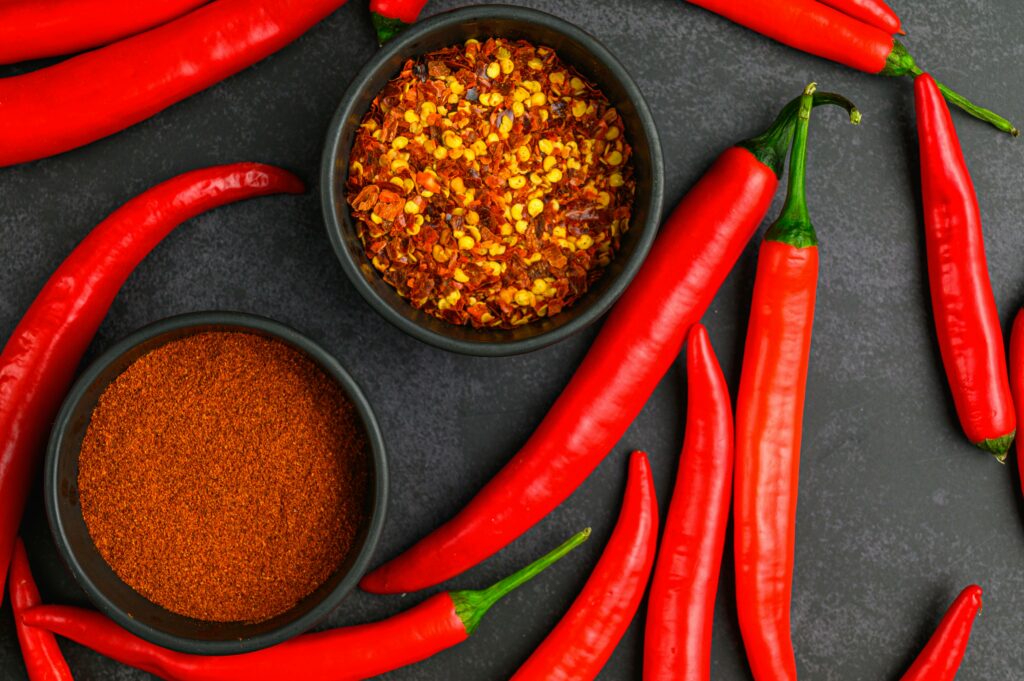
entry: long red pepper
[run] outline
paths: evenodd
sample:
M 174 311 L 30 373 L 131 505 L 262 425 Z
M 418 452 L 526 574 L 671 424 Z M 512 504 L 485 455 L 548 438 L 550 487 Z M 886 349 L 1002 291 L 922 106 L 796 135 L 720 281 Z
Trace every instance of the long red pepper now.
M 41 604 L 40 594 L 31 572 L 26 551 L 19 537 L 16 541 L 10 565 L 8 586 L 17 634 L 30 681 L 72 681 L 72 674 L 53 634 L 43 629 L 27 626 L 20 619 L 22 613 Z
M 604 324 L 583 362 L 535 432 L 515 457 L 457 515 L 406 552 L 365 577 L 361 588 L 374 593 L 400 593 L 426 588 L 454 576 L 488 558 L 529 529 L 563 501 L 583 482 L 623 435 L 677 355 L 688 330 L 702 315 L 764 216 L 777 187 L 780 165 L 784 160 L 798 103 L 790 102 L 766 133 L 726 150 L 674 210 L 662 228 L 647 260 Z M 859 113 L 843 98 L 823 93 L 815 103 L 837 103 L 850 109 L 852 119 L 859 120 Z
M 261 164 L 241 163 L 192 171 L 163 182 L 125 204 L 93 229 L 51 276 L 10 337 L 0 356 L 0 571 L 5 575 L 29 488 L 50 427 L 83 354 L 122 284 L 147 254 L 180 223 L 213 208 L 252 197 L 281 193 L 302 193 L 303 182 L 285 170 Z
M 851 17 L 884 31 L 888 34 L 903 33 L 901 22 L 898 16 L 884 0 L 820 0 L 825 4 L 830 6 Z
M 40 58 L 70 54 L 112 42 L 159 25 L 184 14 L 209 0 L 101 0 L 4 0 L 0 5 L 0 65 Z
M 32 72 L 0 80 L 0 167 L 57 154 L 89 143 L 129 127 L 214 84 L 281 49 L 343 4 L 347 0 L 217 0 L 169 23 L 137 35 Z
M 379 43 L 383 45 L 408 26 L 416 21 L 428 0 L 370 0 L 371 19 L 377 35 Z
M 664 529 L 648 601 L 644 653 L 643 677 L 645 681 L 710 681 L 711 647 L 714 607 L 724 546 L 732 488 L 734 426 L 729 391 L 704 326 L 697 323 L 689 333 L 686 352 L 687 372 L 687 411 L 685 437 L 676 483 Z
M 513 676 L 509 681 L 587 681 L 596 678 L 633 620 L 647 585 L 656 552 L 658 515 L 657 503 L 647 456 L 641 452 L 634 452 L 630 459 L 626 491 L 618 521 L 598 563 L 583 589 L 566 614 L 542 643 Z
M 973 623 L 982 606 L 982 589 L 975 584 L 964 589 L 947 611 L 937 629 L 925 647 L 901 681 L 953 681 L 960 666 L 968 644 Z
M 915 81 L 915 88 L 929 285 L 940 351 L 958 415 L 964 432 L 972 443 L 1004 460 L 1015 434 L 1016 419 L 1009 383 L 1002 332 L 987 267 L 979 207 L 974 189 L 948 109 L 932 78 L 923 73 Z
M 1016 417 L 1018 422 L 1024 422 L 1024 307 L 1018 313 L 1014 321 L 1011 334 L 1009 357 L 1009 367 L 1011 391 L 1016 409 Z M 1022 491 L 1024 493 L 1024 457 L 1021 453 L 1021 443 L 1018 439 L 1017 446 L 1017 461 Z
M 797 677 L 790 633 L 790 608 L 794 556 L 799 457 L 805 390 L 818 275 L 817 238 L 806 208 L 805 181 L 808 127 L 814 85 L 805 90 L 793 146 L 787 197 L 781 216 L 769 229 L 760 248 L 737 403 L 736 424 L 735 515 L 734 527 L 737 604 L 741 632 L 755 681 L 794 681 Z
M 464 641 L 474 632 L 487 611 L 507 594 L 530 580 L 587 539 L 591 533 L 588 529 L 579 533 L 550 553 L 484 590 L 445 592 L 433 596 L 406 611 L 383 621 L 302 635 L 281 644 L 255 652 L 231 656 L 207 656 L 186 654 L 162 648 L 137 637 L 99 613 L 68 606 L 43 606 L 29 610 L 21 617 L 24 624 L 45 629 L 79 643 L 117 661 L 172 681 L 278 681 L 282 678 L 293 678 L 305 681 L 354 681 L 375 676 L 422 660 Z
M 789 46 L 845 65 L 868 73 L 895 77 L 918 74 L 922 72 L 904 45 L 882 30 L 853 18 L 816 0 L 686 0 L 692 4 L 699 6 Z M 943 85 L 938 85 L 947 99 L 971 115 L 989 123 L 1002 131 L 1017 136 L 1019 132 L 1009 121 L 993 112 L 978 106 Z

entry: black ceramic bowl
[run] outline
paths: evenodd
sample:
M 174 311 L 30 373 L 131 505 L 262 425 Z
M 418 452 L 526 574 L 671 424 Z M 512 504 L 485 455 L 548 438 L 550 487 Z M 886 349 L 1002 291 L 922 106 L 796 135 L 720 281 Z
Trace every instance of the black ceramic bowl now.
M 562 340 L 599 319 L 628 286 L 649 251 L 657 229 L 663 198 L 663 163 L 659 139 L 652 116 L 636 84 L 610 52 L 593 37 L 569 23 L 545 13 L 523 8 L 494 5 L 469 7 L 435 16 L 418 24 L 388 43 L 352 81 L 330 126 L 322 162 L 321 185 L 324 214 L 330 239 L 344 270 L 358 291 L 383 317 L 414 337 L 447 350 L 475 355 L 498 356 L 528 352 Z M 624 235 L 620 250 L 604 274 L 581 299 L 558 315 L 510 330 L 497 329 L 483 330 L 449 324 L 414 308 L 378 275 L 365 255 L 345 198 L 349 154 L 360 122 L 379 90 L 395 76 L 408 58 L 471 39 L 493 37 L 524 40 L 554 48 L 560 57 L 601 88 L 624 118 L 627 141 L 631 144 L 637 185 L 630 229 Z
M 388 473 L 382 436 L 366 398 L 351 377 L 332 356 L 314 342 L 290 328 L 269 319 L 240 313 L 208 312 L 177 316 L 159 321 L 136 332 L 111 347 L 85 371 L 72 388 L 58 416 L 48 446 L 44 479 L 46 510 L 56 544 L 75 577 L 97 607 L 128 630 L 149 641 L 179 651 L 202 654 L 237 654 L 273 645 L 305 631 L 327 615 L 353 589 L 366 570 L 381 533 L 386 508 Z M 323 585 L 285 613 L 258 623 L 216 623 L 189 618 L 171 612 L 141 596 L 116 575 L 97 550 L 86 527 L 78 500 L 78 460 L 81 444 L 94 409 L 103 390 L 138 357 L 168 342 L 203 331 L 242 331 L 280 340 L 305 354 L 338 383 L 358 411 L 367 440 L 368 480 L 366 518 L 346 559 Z

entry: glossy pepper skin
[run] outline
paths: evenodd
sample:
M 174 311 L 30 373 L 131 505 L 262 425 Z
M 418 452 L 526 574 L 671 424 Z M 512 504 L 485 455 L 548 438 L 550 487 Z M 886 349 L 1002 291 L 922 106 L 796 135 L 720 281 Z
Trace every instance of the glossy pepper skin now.
M 150 251 L 179 224 L 212 208 L 258 196 L 305 191 L 302 182 L 290 172 L 263 164 L 241 163 L 192 171 L 163 182 L 125 204 L 93 229 L 51 276 L 10 337 L 0 356 L 0 566 L 5 576 L 26 499 L 52 423 L 84 353 L 122 284 Z
M 643 677 L 645 681 L 711 681 L 711 648 L 714 608 L 723 553 L 731 497 L 734 450 L 734 428 L 730 394 L 705 328 L 697 323 L 688 335 L 686 351 L 687 409 L 685 436 L 676 483 L 664 528 L 648 600 L 644 648 Z
M 372 593 L 400 593 L 424 589 L 459 574 L 504 548 L 564 501 L 591 473 L 623 435 L 677 355 L 690 328 L 702 315 L 768 210 L 778 183 L 777 174 L 791 135 L 796 106 L 792 101 L 765 134 L 724 152 L 675 209 L 661 229 L 651 253 L 625 293 L 616 304 L 576 373 L 524 447 L 456 516 L 401 555 L 365 577 L 360 587 Z M 837 103 L 823 95 L 821 103 Z
M 947 611 L 937 629 L 925 647 L 901 681 L 953 681 L 964 657 L 973 625 L 982 605 L 982 589 L 975 584 L 964 589 Z
M 857 20 L 875 27 L 889 34 L 903 34 L 900 18 L 884 0 L 822 0 L 822 2 Z
M 21 614 L 28 610 L 41 604 L 41 598 L 30 568 L 26 551 L 21 539 L 17 538 L 10 564 L 8 583 L 12 608 L 15 618 L 15 624 L 24 662 L 30 681 L 72 681 L 71 672 L 53 634 L 45 630 L 24 625 L 20 620 Z
M 926 248 L 930 293 L 941 355 L 962 428 L 970 441 L 1003 461 L 1015 435 L 1016 419 L 1009 383 L 1002 332 L 987 267 L 980 212 L 975 192 L 948 109 L 932 78 L 924 73 L 914 81 L 920 155 Z
M 380 44 L 382 45 L 394 37 L 408 26 L 416 21 L 426 4 L 428 0 L 370 0 L 371 19 Z
M 816 0 L 686 0 L 690 2 L 791 47 L 868 73 L 889 76 L 919 75 L 921 71 L 905 47 L 888 33 L 851 17 Z M 943 85 L 939 84 L 944 96 L 958 107 L 1004 132 L 1017 136 L 1019 131 L 1006 119 L 975 104 Z
M 1016 409 L 1016 417 L 1018 422 L 1024 421 L 1024 309 L 1021 309 L 1016 316 L 1013 324 L 1010 341 L 1009 364 L 1011 391 Z M 1021 480 L 1021 489 L 1024 494 L 1024 456 L 1022 458 L 1020 440 L 1017 444 L 1018 467 Z
M 583 589 L 566 614 L 541 644 L 512 677 L 510 681 L 588 681 L 597 677 L 633 619 L 647 586 L 655 556 L 657 539 L 658 511 L 653 482 L 646 454 L 634 451 L 630 459 L 626 491 L 618 521 L 598 563 Z
M 109 43 L 154 27 L 176 18 L 205 3 L 209 0 L 103 0 L 4 0 L 0 5 L 0 64 L 9 64 L 34 59 L 70 54 Z
M 442 592 L 391 618 L 373 623 L 334 629 L 298 636 L 281 644 L 253 652 L 230 656 L 191 655 L 162 648 L 137 637 L 99 613 L 69 606 L 41 606 L 25 612 L 21 617 L 23 624 L 44 629 L 77 642 L 115 660 L 171 681 L 225 681 L 239 679 L 250 681 L 280 681 L 283 675 L 305 681 L 355 681 L 375 676 L 417 662 L 464 641 L 473 633 L 488 610 L 506 595 L 531 579 L 586 540 L 591 532 L 587 528 L 546 555 L 510 576 L 481 591 Z
M 737 402 L 736 427 L 735 512 L 734 522 L 737 605 L 740 627 L 753 677 L 756 681 L 796 681 L 797 675 L 790 631 L 790 610 L 794 557 L 799 458 L 806 382 L 818 276 L 818 252 L 816 235 L 807 212 L 804 182 L 812 84 L 805 93 L 793 145 L 788 194 L 782 215 L 767 231 L 759 253 Z
M 54 155 L 89 143 L 125 129 L 214 84 L 281 49 L 346 2 L 343 0 L 217 0 L 162 26 L 38 70 L 0 80 L 0 167 Z

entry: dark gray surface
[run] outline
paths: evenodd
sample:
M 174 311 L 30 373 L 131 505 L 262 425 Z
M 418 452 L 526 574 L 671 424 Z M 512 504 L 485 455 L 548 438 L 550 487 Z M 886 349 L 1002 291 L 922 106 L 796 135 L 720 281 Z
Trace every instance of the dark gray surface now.
M 872 78 L 787 49 L 676 0 L 524 2 L 568 18 L 606 42 L 638 80 L 659 124 L 666 156 L 668 205 L 673 203 L 724 147 L 766 125 L 776 109 L 812 79 L 852 97 L 866 114 L 861 129 L 847 127 L 836 112 L 819 110 L 811 138 L 810 203 L 822 242 L 822 276 L 806 409 L 794 603 L 794 638 L 802 677 L 819 681 L 895 681 L 926 639 L 946 606 L 964 585 L 976 580 L 986 588 L 985 604 L 959 680 L 1000 681 L 1024 677 L 1024 547 L 1015 463 L 1003 468 L 965 442 L 956 423 L 934 340 L 924 273 L 911 82 Z M 316 190 L 302 197 L 265 198 L 199 217 L 163 243 L 129 280 L 96 338 L 91 356 L 143 324 L 171 314 L 210 308 L 236 309 L 270 316 L 301 329 L 343 360 L 375 405 L 391 453 L 394 498 L 378 557 L 390 557 L 456 511 L 526 438 L 584 353 L 594 331 L 531 355 L 504 359 L 471 358 L 443 353 L 410 339 L 375 316 L 346 282 L 323 233 Z M 8 335 L 51 271 L 95 223 L 136 193 L 182 170 L 239 159 L 280 163 L 315 181 L 323 132 L 348 80 L 374 50 L 364 3 L 351 3 L 280 54 L 122 134 L 57 158 L 0 171 L 0 238 L 6 258 L 0 278 L 0 338 Z M 456 588 L 483 586 L 589 524 L 594 538 L 563 563 L 495 608 L 471 640 L 422 664 L 387 676 L 396 680 L 505 679 L 554 625 L 585 580 L 611 530 L 624 482 L 626 453 L 635 446 L 650 450 L 663 509 L 669 497 L 682 436 L 683 382 L 673 370 L 610 458 L 569 501 L 514 546 L 451 583 Z M 1001 112 L 1024 122 L 1024 5 L 1014 0 L 901 0 L 896 3 L 911 34 L 906 43 L 924 67 Z M 1024 299 L 1024 231 L 1020 218 L 1023 144 L 958 114 L 955 118 L 980 196 L 992 278 L 1005 324 Z M 755 257 L 751 247 L 705 318 L 731 384 L 736 384 Z M 37 492 L 28 507 L 24 530 L 32 562 L 47 601 L 84 603 L 84 597 L 55 555 Z M 731 597 L 731 561 L 727 560 L 715 630 L 714 679 L 748 679 Z M 425 596 L 376 598 L 357 593 L 330 618 L 333 625 L 366 621 L 400 611 Z M 139 679 L 145 676 L 72 645 L 64 647 L 79 679 Z M 639 680 L 642 643 L 638 618 L 600 678 Z M 7 604 L 0 612 L 0 668 L 5 678 L 24 678 Z M 430 12 L 463 3 L 438 0 Z

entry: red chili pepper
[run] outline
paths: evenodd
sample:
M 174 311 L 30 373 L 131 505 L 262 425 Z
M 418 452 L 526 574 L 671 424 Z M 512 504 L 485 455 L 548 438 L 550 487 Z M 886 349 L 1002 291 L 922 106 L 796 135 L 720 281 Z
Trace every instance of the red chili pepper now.
M 805 182 L 807 140 L 813 85 L 805 91 L 792 150 L 788 193 L 781 217 L 767 230 L 759 254 L 737 403 L 736 426 L 735 533 L 735 563 L 738 613 L 741 631 L 754 680 L 796 680 L 795 660 L 790 639 L 790 607 L 794 556 L 799 457 L 804 401 L 818 274 L 817 238 L 806 207 Z
M 379 43 L 382 45 L 394 37 L 408 26 L 416 21 L 428 0 L 370 0 L 371 19 L 377 35 Z
M 619 642 L 635 615 L 649 579 L 656 552 L 658 515 L 657 502 L 647 456 L 642 451 L 631 454 L 626 490 L 618 521 L 597 565 L 581 592 L 565 615 L 542 643 L 513 676 L 509 681 L 586 681 L 596 678 Z
M 1011 391 L 1016 409 L 1016 418 L 1018 422 L 1024 421 L 1024 307 L 1018 313 L 1014 321 L 1011 334 L 1009 357 L 1009 367 Z M 1024 492 L 1024 457 L 1021 453 L 1021 444 L 1018 440 L 1017 449 L 1018 468 L 1021 480 L 1022 492 Z
M 692 4 L 699 6 L 784 44 L 814 55 L 869 73 L 888 76 L 918 75 L 922 72 L 904 45 L 882 30 L 859 21 L 815 0 L 687 0 Z M 1016 136 L 1020 133 L 1009 121 L 993 112 L 978 106 L 944 85 L 938 84 L 947 99 L 971 115 L 989 123 L 1000 130 Z
M 174 681 L 224 681 L 238 679 L 250 681 L 279 681 L 286 669 L 289 676 L 307 681 L 354 681 L 375 676 L 422 660 L 464 641 L 474 632 L 487 611 L 507 594 L 533 578 L 587 539 L 591 533 L 589 527 L 538 560 L 484 590 L 443 592 L 396 616 L 377 622 L 302 635 L 281 644 L 251 653 L 229 656 L 206 656 L 181 653 L 156 646 L 132 634 L 99 613 L 68 606 L 43 606 L 31 609 L 21 617 L 24 624 L 45 629 L 81 644 L 122 663 Z
M 1014 437 L 1016 420 L 1009 384 L 1002 331 L 987 268 L 979 207 L 974 189 L 948 109 L 932 78 L 924 73 L 915 80 L 917 121 L 919 140 L 927 258 L 931 297 L 941 355 L 961 424 L 970 441 L 1003 461 Z
M 975 584 L 964 589 L 947 611 L 938 628 L 911 667 L 900 681 L 953 681 L 960 666 L 967 646 L 974 621 L 982 606 L 982 589 Z
M 830 6 L 851 17 L 884 31 L 890 35 L 897 33 L 905 34 L 901 26 L 900 18 L 884 0 L 820 0 L 825 4 Z
M 711 648 L 714 606 L 723 552 L 732 489 L 733 449 L 733 418 L 729 392 L 705 328 L 697 323 L 689 333 L 687 344 L 687 411 L 685 437 L 676 484 L 666 522 L 648 600 L 643 675 L 644 681 L 709 681 L 711 677 Z
M 20 619 L 21 614 L 41 603 L 39 592 L 31 572 L 26 551 L 20 538 L 17 537 L 10 565 L 8 588 L 10 592 L 12 609 L 15 617 L 15 624 L 23 658 L 30 681 L 72 681 L 72 674 L 53 634 L 43 629 L 26 626 Z
M 85 351 L 121 285 L 146 255 L 180 223 L 213 208 L 252 197 L 280 193 L 302 193 L 304 184 L 288 171 L 262 164 L 240 163 L 191 171 L 159 184 L 125 204 L 97 226 L 54 272 L 10 337 L 0 356 L 0 505 L 0 568 L 5 576 L 33 474 L 53 420 Z
M 112 42 L 159 25 L 178 17 L 210 0 L 148 0 L 144 2 L 129 0 L 50 0 L 43 2 L 36 0 L 6 0 L 0 3 L 0 65 L 47 57 L 70 54 Z
M 677 355 L 688 330 L 697 323 L 767 211 L 778 183 L 779 164 L 783 161 L 799 102 L 790 102 L 766 133 L 725 151 L 671 214 L 639 273 L 614 308 L 575 375 L 522 449 L 454 518 L 401 555 L 364 578 L 362 588 L 373 593 L 399 593 L 427 588 L 458 574 L 484 560 L 524 533 L 563 501 L 585 480 L 623 435 Z M 859 120 L 859 113 L 844 99 L 824 93 L 816 103 L 837 103 L 850 108 L 852 118 Z
M 346 0 L 217 0 L 178 19 L 148 31 L 42 69 L 0 80 L 0 167 L 46 157 L 79 147 L 127 128 L 220 81 L 284 47 L 343 4 Z

